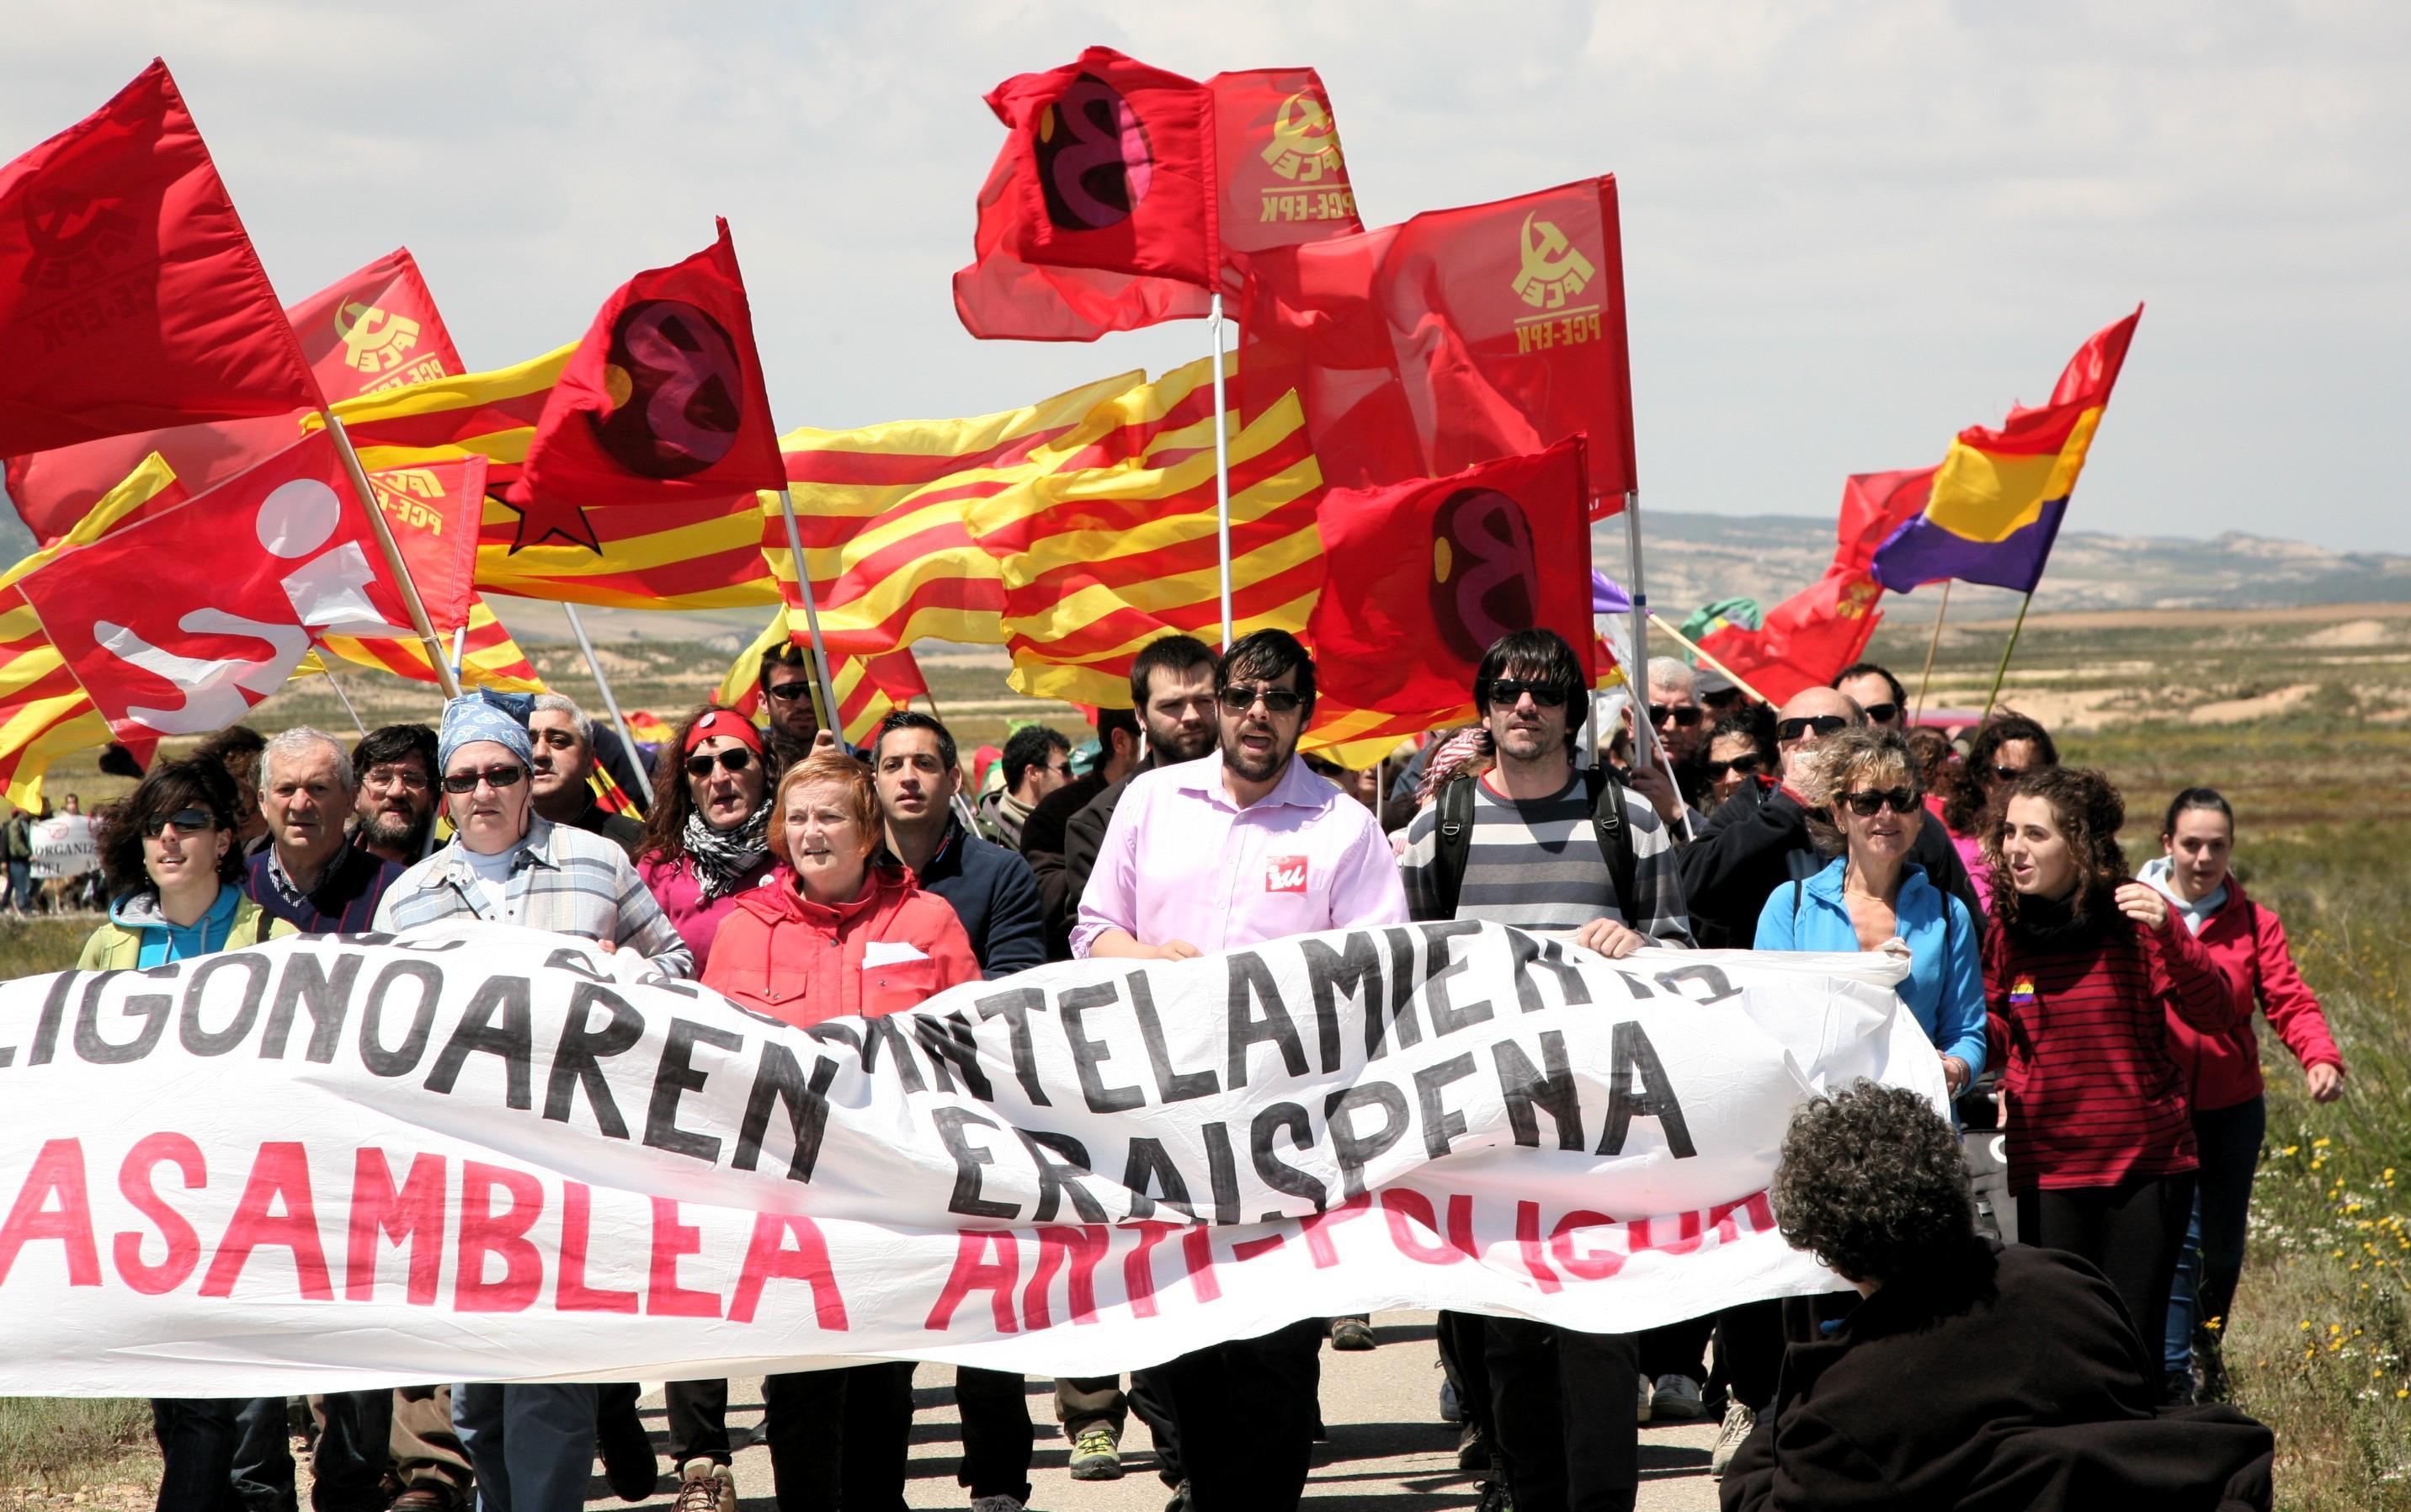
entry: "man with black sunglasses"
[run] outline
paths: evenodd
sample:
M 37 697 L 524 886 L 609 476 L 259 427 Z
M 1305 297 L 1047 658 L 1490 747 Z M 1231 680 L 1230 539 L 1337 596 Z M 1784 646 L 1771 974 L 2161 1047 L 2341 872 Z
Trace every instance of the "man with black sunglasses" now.
M 1880 664 L 1862 661 L 1843 669 L 1829 685 L 1860 706 L 1867 724 L 1899 728 L 1907 727 L 1909 712 L 1907 691 L 1898 679 Z
M 634 859 L 643 844 L 643 824 L 631 815 L 607 812 L 597 799 L 592 780 L 597 766 L 592 726 L 581 709 L 566 697 L 549 692 L 535 696 L 528 725 L 533 751 L 531 778 L 535 812 L 547 820 L 610 839 Z
M 814 704 L 813 674 L 808 653 L 790 639 L 762 653 L 759 680 L 771 745 L 782 771 L 809 757 L 820 727 Z

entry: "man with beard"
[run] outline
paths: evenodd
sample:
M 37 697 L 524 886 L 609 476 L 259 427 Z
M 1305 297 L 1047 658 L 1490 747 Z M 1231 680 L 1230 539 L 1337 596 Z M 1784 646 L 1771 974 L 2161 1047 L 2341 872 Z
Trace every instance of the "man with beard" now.
M 355 803 L 354 845 L 406 868 L 421 859 L 433 820 L 437 742 L 434 732 L 422 724 L 409 723 L 385 726 L 361 738 L 352 750 L 351 762 L 360 781 Z
M 536 813 L 548 821 L 603 836 L 620 845 L 633 859 L 644 841 L 644 826 L 631 815 L 606 811 L 597 799 L 591 780 L 597 766 L 592 726 L 577 703 L 557 693 L 536 694 L 528 723 L 534 752 L 531 781 Z
M 1313 711 L 1314 663 L 1297 639 L 1280 630 L 1261 630 L 1235 641 L 1216 665 L 1219 752 L 1135 775 L 1114 813 L 1081 904 L 1071 945 L 1077 957 L 1181 960 L 1298 933 L 1404 923 L 1407 901 L 1388 845 L 1372 813 L 1297 761 L 1294 747 Z M 1308 1318 L 1257 1338 L 1225 1342 L 1181 1357 L 1153 1371 L 1177 1425 L 1188 1506 L 1198 1512 L 1277 1512 L 1297 1506 L 1310 1462 L 1323 1319 Z

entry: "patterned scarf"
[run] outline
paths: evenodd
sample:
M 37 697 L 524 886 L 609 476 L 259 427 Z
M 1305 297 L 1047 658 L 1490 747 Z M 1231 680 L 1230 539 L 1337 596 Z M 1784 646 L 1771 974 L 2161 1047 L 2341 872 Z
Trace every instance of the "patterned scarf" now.
M 772 804 L 765 800 L 738 826 L 730 829 L 712 829 L 700 811 L 690 814 L 681 838 L 706 903 L 734 890 L 740 878 L 759 865 L 767 855 L 767 828 Z

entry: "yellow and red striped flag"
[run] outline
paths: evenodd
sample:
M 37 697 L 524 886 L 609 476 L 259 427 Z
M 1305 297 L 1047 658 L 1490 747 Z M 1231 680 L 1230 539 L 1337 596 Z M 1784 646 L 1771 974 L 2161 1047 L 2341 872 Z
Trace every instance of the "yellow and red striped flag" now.
M 460 678 L 462 687 L 484 686 L 503 692 L 547 692 L 537 670 L 482 597 L 473 597 L 463 637 Z M 423 642 L 415 636 L 374 639 L 324 635 L 316 640 L 322 650 L 353 664 L 431 685 L 439 682 Z M 319 670 L 307 660 L 293 675 L 298 678 Z
M 847 742 L 858 745 L 866 741 L 887 714 L 928 694 L 926 682 L 912 653 L 904 648 L 866 656 L 837 657 L 832 669 L 833 689 L 839 705 L 838 729 Z M 751 644 L 739 652 L 711 699 L 715 703 L 752 715 L 757 711 L 761 697 L 759 672 L 763 653 L 800 634 L 802 623 L 799 613 L 792 623 L 783 607 Z

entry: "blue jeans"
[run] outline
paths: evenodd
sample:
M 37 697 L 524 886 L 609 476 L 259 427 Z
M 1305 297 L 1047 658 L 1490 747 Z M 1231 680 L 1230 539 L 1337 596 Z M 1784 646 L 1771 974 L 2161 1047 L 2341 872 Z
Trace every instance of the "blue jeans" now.
M 32 912 L 34 898 L 30 861 L 10 860 L 7 864 L 7 903 L 20 912 Z
M 2164 1368 L 2170 1373 L 2190 1369 L 2192 1342 L 2199 1321 L 2228 1316 L 2243 1263 L 2249 1202 L 2266 1123 L 2265 1098 L 2257 1096 L 2247 1102 L 2224 1108 L 2197 1111 L 2192 1118 L 2200 1158 L 2192 1219 L 2180 1255 L 2165 1327 Z
M 595 1424 L 599 1387 L 592 1383 L 553 1385 L 464 1384 L 454 1388 L 454 1422 L 474 1471 L 481 1512 L 579 1512 L 587 1499 L 596 1446 Z

